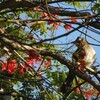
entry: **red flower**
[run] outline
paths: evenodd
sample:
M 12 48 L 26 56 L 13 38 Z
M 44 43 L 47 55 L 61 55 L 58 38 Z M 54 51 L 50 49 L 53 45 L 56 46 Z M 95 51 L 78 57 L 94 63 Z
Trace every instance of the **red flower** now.
M 5 71 L 7 68 L 7 61 L 5 61 L 2 65 L 2 71 Z
M 26 59 L 26 60 L 29 65 L 33 65 L 35 61 L 34 59 Z
M 40 8 L 39 7 L 35 7 L 34 10 L 39 11 L 40 11 Z
M 16 66 L 16 60 L 10 60 L 8 63 L 8 67 L 7 65 L 8 69 L 8 73 L 10 74 L 13 74 L 15 72 Z
M 76 18 L 72 18 L 71 21 L 72 22 L 77 22 Z
M 71 30 L 72 25 L 70 24 L 65 24 L 64 27 L 67 31 Z
M 57 30 L 58 28 L 58 26 L 62 23 L 60 22 L 56 22 L 53 24 L 53 28 L 54 26 Z
M 19 68 L 18 69 L 20 76 L 23 76 L 24 74 L 24 69 L 21 65 L 17 67 Z
M 26 64 L 20 64 L 18 67 L 18 69 L 20 76 L 23 76 L 25 71 L 28 71 L 29 70 L 29 66 Z M 26 61 L 29 65 L 33 65 L 34 63 L 34 59 L 26 59 Z
M 29 55 L 31 59 L 38 59 L 39 57 L 39 56 L 36 52 L 35 50 L 29 50 L 28 52 L 28 56 Z
M 49 25 L 54 23 L 52 21 L 48 21 L 47 25 L 48 24 Z
M 27 63 L 31 66 L 34 64 L 35 60 L 33 59 L 26 59 Z M 24 67 L 24 68 L 27 72 L 29 68 L 27 64 L 25 64 Z
M 45 12 L 42 13 L 42 18 L 44 18 L 48 17 L 48 14 Z
M 16 66 L 16 60 L 9 60 L 5 62 L 2 64 L 2 71 L 7 70 L 9 74 L 13 74 L 15 72 Z
M 89 90 L 84 94 L 86 98 L 86 100 L 90 100 L 89 99 L 94 93 L 94 91 L 93 90 Z
M 51 61 L 45 61 L 44 63 L 44 67 L 45 66 L 47 67 L 51 65 Z

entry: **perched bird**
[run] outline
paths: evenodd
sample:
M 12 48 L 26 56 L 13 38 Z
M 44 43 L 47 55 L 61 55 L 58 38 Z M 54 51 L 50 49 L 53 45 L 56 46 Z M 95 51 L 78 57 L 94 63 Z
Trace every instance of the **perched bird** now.
M 73 53 L 72 60 L 80 64 L 80 67 L 85 67 L 86 69 L 90 69 L 91 72 L 92 70 L 92 66 L 95 61 L 96 57 L 96 53 L 93 47 L 87 42 L 85 38 L 78 37 L 73 43 L 77 46 L 77 50 Z
M 77 65 L 77 70 L 82 71 L 86 70 L 84 71 L 88 70 L 87 69 L 91 71 L 95 71 L 92 69 L 92 66 L 96 58 L 96 56 L 95 58 L 96 53 L 92 46 L 87 42 L 85 38 L 78 37 L 74 42 L 71 43 L 74 43 L 76 45 L 77 49 L 73 54 L 72 57 L 72 61 L 76 63 L 77 63 L 78 67 Z M 68 92 L 71 88 L 73 80 L 75 77 L 74 73 L 70 70 L 69 69 L 69 73 L 66 79 L 65 78 L 65 82 L 62 84 L 61 88 L 61 92 L 64 93 Z

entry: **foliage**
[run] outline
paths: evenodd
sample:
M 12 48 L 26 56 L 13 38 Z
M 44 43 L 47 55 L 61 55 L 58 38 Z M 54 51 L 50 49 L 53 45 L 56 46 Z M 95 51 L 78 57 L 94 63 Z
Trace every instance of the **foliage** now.
M 97 42 L 99 41 L 93 35 L 99 33 L 97 29 L 91 23 L 98 22 L 99 15 L 100 11 L 100 3 L 92 2 L 74 2 L 62 0 L 62 2 L 59 0 L 8 0 L 6 1 L 0 0 L 0 86 L 3 90 L 4 96 L 7 92 L 7 94 L 12 96 L 12 100 L 67 100 L 65 99 L 72 100 L 77 99 L 81 100 L 93 98 L 99 98 L 100 94 L 99 90 L 98 85 L 100 81 L 100 78 L 97 73 L 93 73 L 89 71 L 81 66 L 84 66 L 84 62 L 77 68 L 74 71 L 78 72 L 76 73 L 74 72 L 77 78 L 73 81 L 72 88 L 71 86 L 67 93 L 63 94 L 61 91 L 61 86 L 64 82 L 69 73 L 70 68 L 72 70 L 76 66 L 76 62 L 72 63 L 72 54 L 75 49 L 72 44 L 77 36 L 83 35 L 82 36 L 88 37 L 92 39 Z M 74 36 L 75 38 L 72 38 L 71 33 L 75 33 Z M 89 34 L 85 32 L 88 32 L 92 30 L 93 33 Z M 76 29 L 79 33 L 79 35 L 75 32 Z M 95 29 L 91 28 L 92 25 Z M 91 80 L 89 82 L 87 78 Z M 80 29 L 83 28 L 83 30 Z M 89 6 L 92 5 L 94 6 Z
M 97 11 L 99 14 L 100 12 L 100 3 L 95 4 L 92 8 L 92 10 Z

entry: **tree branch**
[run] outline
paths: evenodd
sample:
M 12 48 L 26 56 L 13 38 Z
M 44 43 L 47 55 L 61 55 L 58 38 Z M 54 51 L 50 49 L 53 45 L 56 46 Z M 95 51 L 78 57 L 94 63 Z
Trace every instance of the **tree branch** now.
M 91 2 L 95 0 L 57 0 L 55 1 L 50 1 L 48 2 L 49 4 L 52 3 L 65 2 L 63 1 L 68 2 Z
M 56 14 L 61 16 L 65 16 L 78 17 L 87 16 L 92 15 L 88 12 L 82 12 L 74 11 L 60 10 L 57 11 L 57 7 L 49 6 L 48 5 L 49 12 L 52 14 Z M 44 8 L 47 12 L 47 9 L 44 5 Z
M 47 8 L 45 4 L 45 3 L 38 2 L 34 1 L 35 2 L 23 1 L 9 0 L 5 1 L 0 4 L 0 10 L 3 10 L 9 8 L 10 9 L 23 8 L 33 8 L 39 6 L 40 4 L 42 9 L 43 7 L 46 11 L 47 9 Z M 82 12 L 70 11 L 60 10 L 58 11 L 56 10 L 57 8 L 58 7 L 48 6 L 48 8 L 51 14 L 57 14 L 61 16 L 66 16 L 79 17 L 84 16 L 88 16 L 91 14 L 88 12 Z
M 8 1 L 4 1 L 0 3 L 0 10 L 3 10 L 9 8 L 10 9 L 23 8 L 30 8 L 35 7 L 39 5 L 39 2 L 34 1 L 34 2 L 31 3 L 31 2 L 24 0 L 19 0 L 21 1 L 15 0 L 6 0 Z
M 33 2 L 28 1 L 24 0 L 19 1 L 15 0 L 6 0 L 8 1 L 4 1 L 0 3 L 0 10 L 4 10 L 8 8 L 10 9 L 23 8 L 32 8 L 36 7 L 40 5 L 42 9 L 43 8 L 44 8 L 46 12 L 47 10 L 48 7 L 48 9 L 51 14 L 56 14 L 61 16 L 65 16 L 78 17 L 87 17 L 91 15 L 90 13 L 85 11 L 85 12 L 80 11 L 82 12 L 78 11 L 70 11 L 59 9 L 59 11 L 57 11 L 57 7 L 49 6 L 47 7 L 44 2 L 43 3 L 35 1 Z M 99 23 L 95 23 L 93 25 L 93 23 L 89 25 L 95 28 L 100 29 L 99 25 L 100 27 L 100 24 Z M 74 0 L 77 1 L 85 1 L 83 0 Z M 58 0 L 59 2 L 61 1 L 59 0 Z M 91 1 L 91 0 L 87 0 L 89 1 Z M 62 0 L 64 1 L 66 0 L 64 0 Z M 84 0 L 86 1 L 88 1 L 86 0 Z M 68 1 L 70 0 L 67 0 Z M 72 1 L 73 3 L 73 0 Z

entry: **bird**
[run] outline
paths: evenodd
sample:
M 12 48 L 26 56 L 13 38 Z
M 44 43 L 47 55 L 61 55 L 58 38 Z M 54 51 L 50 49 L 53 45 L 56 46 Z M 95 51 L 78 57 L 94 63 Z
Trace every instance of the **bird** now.
M 77 37 L 77 39 L 76 40 L 72 42 L 75 46 L 76 44 L 77 49 L 76 50 L 72 55 L 72 62 L 73 62 L 77 63 L 78 67 L 77 65 L 77 70 L 82 71 L 80 72 L 88 70 L 90 71 L 94 71 L 92 68 L 92 66 L 94 63 L 96 59 L 96 53 L 93 47 L 88 43 L 86 39 L 81 37 Z M 69 73 L 66 79 L 65 78 L 65 82 L 62 84 L 61 88 L 61 92 L 64 94 L 68 92 L 71 88 L 73 81 L 75 77 L 75 74 L 70 70 L 69 69 Z

